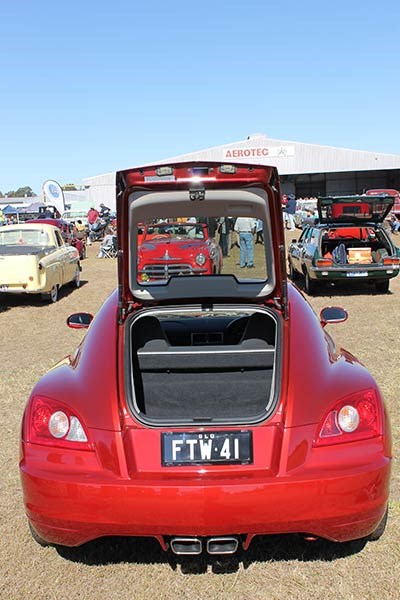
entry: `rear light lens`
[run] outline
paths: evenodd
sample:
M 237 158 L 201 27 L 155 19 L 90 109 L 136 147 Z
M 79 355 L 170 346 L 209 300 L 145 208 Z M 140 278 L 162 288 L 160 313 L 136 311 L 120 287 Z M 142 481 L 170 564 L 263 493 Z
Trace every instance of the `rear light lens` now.
M 384 259 L 383 257 L 383 264 L 385 265 L 389 265 L 398 266 L 400 263 L 400 258 L 394 257 L 393 258 L 389 257 L 385 257 Z
M 323 268 L 327 267 L 332 266 L 333 262 L 332 259 L 327 258 L 324 258 L 316 260 L 316 267 Z
M 382 434 L 382 410 L 380 401 L 377 396 L 375 390 L 365 390 L 365 391 L 349 396 L 336 403 L 324 417 L 318 431 L 318 435 L 314 441 L 314 446 L 329 445 L 354 441 L 376 437 Z
M 42 397 L 36 397 L 31 402 L 24 423 L 25 432 L 24 439 L 32 443 L 83 450 L 92 450 L 92 447 L 88 440 L 82 421 L 75 412 L 61 403 Z
M 360 422 L 360 418 L 358 410 L 354 406 L 346 405 L 341 408 L 337 415 L 338 423 L 340 430 L 346 433 L 351 433 L 356 430 Z
M 51 415 L 48 421 L 48 429 L 51 435 L 56 438 L 62 438 L 66 436 L 69 430 L 69 425 L 70 427 L 68 416 L 62 411 L 57 411 Z

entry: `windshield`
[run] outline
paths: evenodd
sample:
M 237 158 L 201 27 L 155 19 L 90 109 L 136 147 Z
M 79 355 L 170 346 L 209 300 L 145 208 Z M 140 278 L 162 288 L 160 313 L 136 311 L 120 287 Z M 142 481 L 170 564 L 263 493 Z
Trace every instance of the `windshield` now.
M 145 227 L 144 236 L 144 241 L 162 238 L 169 239 L 182 239 L 187 238 L 204 240 L 206 238 L 206 234 L 204 230 L 205 226 L 196 223 L 196 219 L 189 222 L 186 218 L 183 222 L 179 222 L 173 223 L 167 222 L 155 224 L 149 224 Z
M 48 246 L 50 242 L 48 234 L 40 229 L 14 229 L 7 231 L 0 231 L 0 245 L 17 246 L 25 245 L 42 247 L 44 246 Z

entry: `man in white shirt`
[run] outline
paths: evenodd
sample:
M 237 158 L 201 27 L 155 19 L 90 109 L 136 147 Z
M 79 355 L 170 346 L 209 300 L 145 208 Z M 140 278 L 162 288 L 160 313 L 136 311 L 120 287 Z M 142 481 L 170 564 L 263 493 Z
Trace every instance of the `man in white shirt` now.
M 248 268 L 254 268 L 253 259 L 254 261 L 254 233 L 256 229 L 256 219 L 251 217 L 238 217 L 235 223 L 234 230 L 239 234 L 240 244 L 240 268 L 246 268 L 246 264 Z

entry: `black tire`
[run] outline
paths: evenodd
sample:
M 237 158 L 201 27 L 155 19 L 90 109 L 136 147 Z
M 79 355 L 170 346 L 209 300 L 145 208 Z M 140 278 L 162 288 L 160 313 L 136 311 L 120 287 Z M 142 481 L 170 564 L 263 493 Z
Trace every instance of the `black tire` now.
M 77 288 L 79 288 L 81 283 L 80 278 L 81 269 L 79 263 L 76 268 L 75 276 L 73 280 L 71 281 L 71 285 Z
M 32 537 L 36 543 L 43 547 L 47 547 L 51 545 L 48 541 L 47 543 L 43 538 L 41 538 L 38 534 L 33 528 L 30 522 L 28 523 L 30 532 Z
M 386 281 L 376 281 L 375 284 L 376 291 L 379 293 L 388 293 L 389 291 L 389 280 L 384 280 Z
M 50 291 L 50 292 L 42 294 L 42 299 L 47 302 L 53 303 L 57 302 L 58 298 L 59 287 L 58 285 L 54 285 Z
M 306 271 L 304 277 L 305 281 L 304 282 L 304 287 L 305 291 L 308 295 L 312 295 L 316 290 L 316 285 L 314 281 L 310 279 L 308 272 L 309 271 Z
M 386 510 L 383 516 L 381 521 L 377 527 L 372 533 L 367 536 L 367 541 L 377 541 L 384 533 L 386 528 L 388 516 L 388 508 L 386 508 Z

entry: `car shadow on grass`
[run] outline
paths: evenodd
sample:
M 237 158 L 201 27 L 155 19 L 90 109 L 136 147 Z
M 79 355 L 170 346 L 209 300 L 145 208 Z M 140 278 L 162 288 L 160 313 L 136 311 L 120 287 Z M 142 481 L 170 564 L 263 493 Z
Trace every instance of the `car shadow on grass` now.
M 0 294 L 0 314 L 9 310 L 15 307 L 30 308 L 35 306 L 40 307 L 45 307 L 53 304 L 49 301 L 42 299 L 40 294 Z M 80 288 L 76 288 L 75 284 L 65 284 L 59 291 L 58 302 L 62 301 L 62 299 L 67 297 L 90 282 L 80 279 Z
M 360 540 L 344 543 L 336 543 L 318 539 L 313 542 L 305 541 L 300 535 L 269 535 L 255 538 L 247 551 L 238 551 L 235 555 L 225 556 L 212 556 L 204 553 L 198 556 L 178 556 L 162 550 L 156 540 L 151 538 L 115 537 L 101 538 L 77 548 L 55 547 L 58 553 L 63 559 L 91 566 L 97 566 L 122 563 L 149 564 L 169 564 L 172 570 L 179 570 L 184 574 L 202 574 L 208 571 L 217 574 L 224 574 L 237 572 L 241 568 L 248 569 L 253 563 L 272 562 L 285 562 L 291 560 L 306 562 L 322 561 L 327 563 L 359 553 L 364 548 L 366 541 Z
M 381 297 L 392 296 L 393 292 L 389 289 L 389 291 L 384 293 L 376 291 L 375 286 L 372 284 L 365 283 L 351 284 L 342 283 L 336 284 L 323 284 L 317 285 L 311 295 L 305 291 L 305 287 L 304 278 L 297 276 L 295 280 L 291 280 L 288 274 L 288 280 L 297 287 L 304 294 L 308 297 L 327 297 L 327 298 L 343 296 L 377 296 Z

